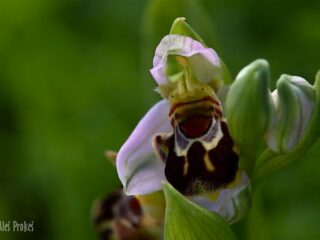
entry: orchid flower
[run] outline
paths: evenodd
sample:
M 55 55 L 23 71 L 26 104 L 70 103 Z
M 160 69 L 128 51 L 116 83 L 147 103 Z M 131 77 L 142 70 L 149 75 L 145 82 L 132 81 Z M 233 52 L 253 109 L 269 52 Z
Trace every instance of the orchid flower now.
M 152 217 L 145 211 L 141 202 L 136 196 L 128 196 L 124 194 L 121 188 L 119 188 L 110 193 L 105 197 L 94 202 L 92 210 L 92 220 L 96 231 L 99 235 L 100 239 L 107 240 L 114 239 L 118 240 L 129 239 L 137 239 L 156 240 L 161 237 L 163 228 L 161 220 Z
M 118 174 L 127 195 L 145 195 L 161 190 L 163 181 L 168 182 L 178 191 L 195 203 L 209 210 L 217 213 L 229 223 L 233 223 L 243 218 L 250 208 L 251 198 L 251 182 L 271 173 L 292 161 L 293 156 L 300 156 L 309 149 L 319 136 L 320 129 L 316 122 L 320 119 L 319 94 L 320 79 L 319 74 L 314 87 L 302 78 L 283 75 L 278 82 L 276 89 L 272 94 L 268 87 L 270 79 L 268 63 L 264 60 L 257 60 L 241 70 L 233 83 L 227 86 L 230 81 L 225 67 L 218 55 L 212 48 L 208 48 L 201 39 L 182 18 L 178 18 L 174 23 L 169 35 L 163 38 L 156 49 L 151 73 L 158 86 L 157 90 L 163 98 L 151 108 L 141 120 L 127 140 L 122 146 L 117 156 L 116 163 Z M 227 95 L 223 96 L 227 88 Z

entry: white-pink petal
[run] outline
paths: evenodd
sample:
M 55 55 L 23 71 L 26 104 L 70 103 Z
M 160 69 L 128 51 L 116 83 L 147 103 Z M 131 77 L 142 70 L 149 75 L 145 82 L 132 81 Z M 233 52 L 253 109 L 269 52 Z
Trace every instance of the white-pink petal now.
M 220 74 L 220 62 L 219 58 L 217 54 L 213 49 L 205 47 L 203 44 L 189 37 L 175 34 L 171 34 L 164 37 L 161 41 L 156 49 L 155 55 L 153 61 L 153 67 L 150 71 L 152 75 L 156 82 L 160 85 L 165 84 L 170 82 L 166 73 L 167 65 L 167 58 L 169 54 L 182 56 L 187 57 L 191 68 L 197 79 L 205 83 L 207 83 L 212 80 L 221 78 Z
M 136 195 L 147 194 L 161 189 L 162 187 L 161 181 L 165 180 L 164 169 L 164 163 L 157 159 L 152 147 L 152 137 L 157 133 L 169 132 L 171 128 L 169 123 L 168 112 L 169 106 L 167 100 L 162 100 L 153 106 L 141 120 L 127 140 L 122 146 L 117 156 L 116 165 L 119 177 L 123 185 L 125 193 L 129 195 Z

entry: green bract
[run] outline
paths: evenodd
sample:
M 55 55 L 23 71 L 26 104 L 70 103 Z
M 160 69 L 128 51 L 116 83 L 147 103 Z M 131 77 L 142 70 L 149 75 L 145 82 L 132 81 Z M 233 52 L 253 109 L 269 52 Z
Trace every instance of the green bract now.
M 164 186 L 164 191 L 167 207 L 166 205 L 165 222 L 165 230 L 164 234 L 166 240 L 194 240 L 198 239 L 205 240 L 231 240 L 236 239 L 228 224 L 217 214 L 212 212 L 209 212 L 193 203 L 188 200 L 179 193 L 169 184 L 165 183 Z

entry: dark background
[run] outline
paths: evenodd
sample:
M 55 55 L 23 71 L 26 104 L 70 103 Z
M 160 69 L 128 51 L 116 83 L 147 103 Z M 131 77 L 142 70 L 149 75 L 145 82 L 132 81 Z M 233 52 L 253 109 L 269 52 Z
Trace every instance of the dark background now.
M 225 1 L 141 0 L 114 1 L 102 0 L 1 0 L 0 5 L 0 173 L 0 220 L 34 221 L 35 232 L 31 233 L 0 233 L 0 239 L 9 240 L 18 239 L 96 239 L 90 220 L 90 208 L 94 199 L 103 196 L 119 184 L 115 169 L 104 157 L 104 150 L 109 149 L 117 150 L 149 107 L 161 98 L 153 91 L 155 84 L 149 73 L 155 46 L 169 30 L 173 20 L 182 15 L 198 31 L 208 45 L 215 48 L 234 76 L 243 67 L 257 58 L 266 58 L 271 66 L 273 85 L 282 72 L 302 76 L 313 83 L 316 72 L 320 67 L 320 2 L 289 0 L 278 1 L 272 0 L 263 2 L 251 0 Z M 240 239 L 320 239 L 320 140 L 302 159 L 286 169 L 268 178 L 256 193 L 252 212 L 247 221 L 236 225 L 235 229 Z

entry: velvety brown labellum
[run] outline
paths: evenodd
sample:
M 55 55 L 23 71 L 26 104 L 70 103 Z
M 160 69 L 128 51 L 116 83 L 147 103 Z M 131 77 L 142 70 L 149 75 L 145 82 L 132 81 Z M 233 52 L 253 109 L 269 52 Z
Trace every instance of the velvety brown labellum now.
M 201 141 L 195 141 L 189 148 L 186 156 L 177 156 L 175 149 L 175 139 L 174 134 L 165 137 L 157 136 L 155 139 L 156 150 L 158 151 L 158 155 L 165 161 L 165 175 L 168 181 L 180 192 L 185 195 L 195 195 L 205 191 L 213 191 L 225 186 L 234 180 L 238 169 L 238 155 L 233 150 L 233 142 L 228 131 L 226 123 L 222 121 L 221 124 L 221 129 L 223 136 L 218 143 L 216 147 L 207 151 L 204 147 Z M 161 149 L 166 149 L 166 152 L 161 152 Z

